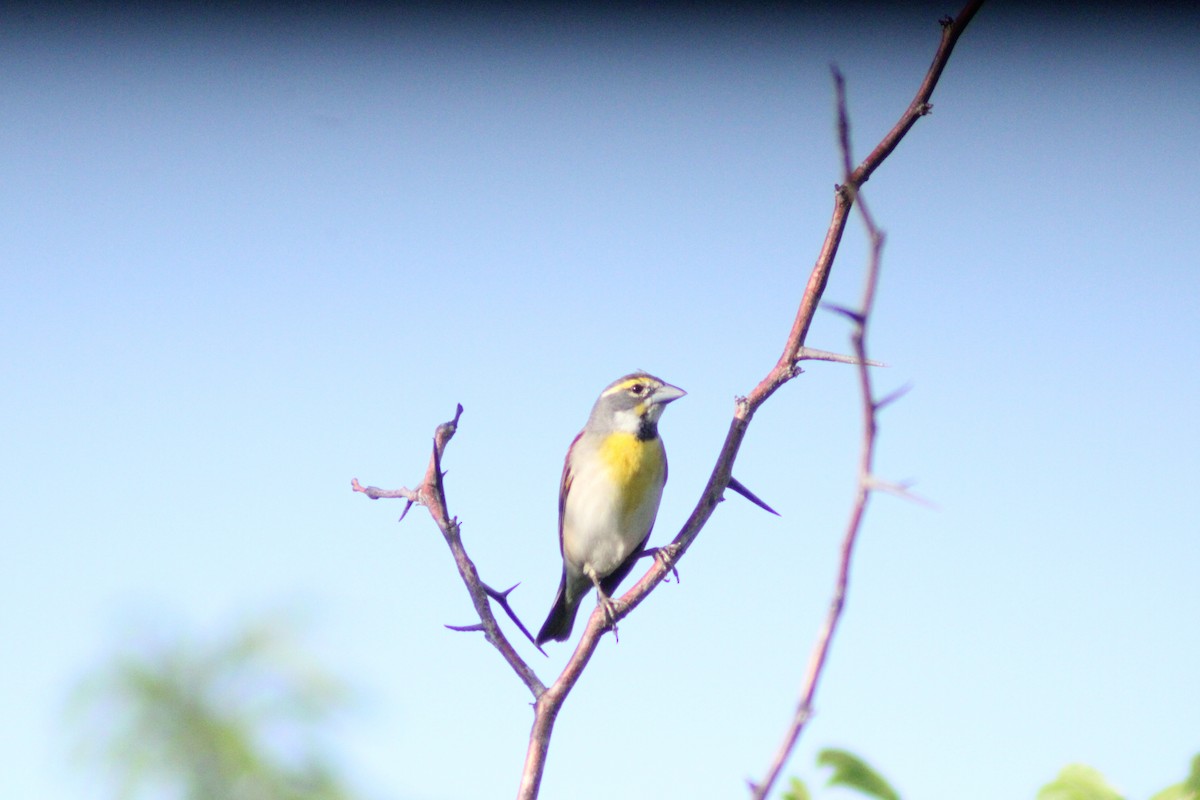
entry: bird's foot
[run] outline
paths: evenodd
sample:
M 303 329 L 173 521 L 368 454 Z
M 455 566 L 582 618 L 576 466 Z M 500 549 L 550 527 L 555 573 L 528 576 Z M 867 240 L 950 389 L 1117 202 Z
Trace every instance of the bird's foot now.
M 598 604 L 602 610 L 604 616 L 606 627 L 610 629 L 613 633 L 615 641 L 619 642 L 619 636 L 617 624 L 618 617 L 625 612 L 626 608 L 624 603 L 601 594 L 598 598 Z
M 680 582 L 678 571 L 674 564 L 680 553 L 680 546 L 675 543 L 670 543 L 659 547 L 647 549 L 642 555 L 650 555 L 666 569 L 670 570 L 675 579 L 676 583 Z

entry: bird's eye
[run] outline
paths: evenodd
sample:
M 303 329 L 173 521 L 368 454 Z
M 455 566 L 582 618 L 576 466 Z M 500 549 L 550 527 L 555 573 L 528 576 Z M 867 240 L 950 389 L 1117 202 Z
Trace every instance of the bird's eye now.
M 630 386 L 629 390 L 633 395 L 638 396 L 642 395 L 646 388 L 644 384 L 640 383 L 636 383 Z

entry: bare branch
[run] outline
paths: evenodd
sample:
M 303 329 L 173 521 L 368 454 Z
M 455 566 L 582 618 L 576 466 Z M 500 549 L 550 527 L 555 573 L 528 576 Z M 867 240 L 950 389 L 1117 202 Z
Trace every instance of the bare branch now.
M 352 491 L 359 492 L 365 494 L 368 498 L 373 500 L 383 498 L 403 498 L 408 499 L 410 503 L 419 501 L 417 493 L 413 490 L 402 488 L 391 490 L 385 490 L 373 486 L 363 487 L 356 478 L 352 478 Z
M 878 406 L 873 397 L 865 341 L 876 289 L 883 239 L 858 191 L 855 187 L 850 193 L 858 200 L 860 213 L 871 244 L 862 298 L 858 309 L 829 305 L 831 309 L 847 317 L 854 325 L 851 338 L 856 358 L 862 402 L 863 430 L 856 495 L 842 544 L 840 566 L 828 612 L 820 630 L 808 665 L 797 706 L 790 723 L 762 781 L 750 784 L 752 799 L 763 800 L 768 796 L 813 712 L 813 700 L 845 603 L 854 548 L 874 483 L 871 472 L 877 428 L 876 417 Z M 847 180 L 852 167 L 844 79 L 835 66 L 833 72 L 837 101 L 839 142 Z
M 439 425 L 435 431 L 432 454 L 423 480 L 418 489 L 382 490 L 371 487 L 363 488 L 356 479 L 352 480 L 352 489 L 373 498 L 400 497 L 409 501 L 404 513 L 415 503 L 426 506 L 448 545 L 480 620 L 478 625 L 446 626 L 455 630 L 481 630 L 526 685 L 535 698 L 545 691 L 545 687 L 532 669 L 519 655 L 504 635 L 492 612 L 489 598 L 495 598 L 528 639 L 534 640 L 511 608 L 507 599 L 508 590 L 502 593 L 488 587 L 479 577 L 476 567 L 467 554 L 461 538 L 461 528 L 458 520 L 450 515 L 445 495 L 441 462 L 446 446 L 457 430 L 463 407 L 458 403 L 453 419 Z
M 865 345 L 869 321 L 875 302 L 882 249 L 885 239 L 860 193 L 861 186 L 920 116 L 928 113 L 931 107 L 928 101 L 958 37 L 981 5 L 981 1 L 968 4 L 955 20 L 944 19 L 942 41 L 933 63 L 916 97 L 895 127 L 856 170 L 851 171 L 852 159 L 844 79 L 835 66 L 833 73 L 837 99 L 838 121 L 837 129 L 846 180 L 837 195 L 849 203 L 857 200 L 860 215 L 870 243 L 869 257 L 859 309 L 833 308 L 853 321 L 852 343 L 856 359 L 862 404 L 863 434 L 860 455 L 858 486 L 843 540 L 840 565 L 827 615 L 816 640 L 793 717 L 763 781 L 750 784 L 751 796 L 759 800 L 767 797 L 813 712 L 815 693 L 844 607 L 854 549 L 872 491 L 884 491 L 922 502 L 904 486 L 881 481 L 872 474 L 879 411 L 907 392 L 907 385 L 877 401 L 874 397 Z

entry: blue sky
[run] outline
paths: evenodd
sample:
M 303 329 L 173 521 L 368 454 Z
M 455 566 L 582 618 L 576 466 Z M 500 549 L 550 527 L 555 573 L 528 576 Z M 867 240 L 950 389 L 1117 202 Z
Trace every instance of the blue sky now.
M 457 16 L 384 12 L 55 14 L 19 9 L 0 35 L 0 189 L 2 514 L 8 569 L 0 590 L 0 624 L 11 653 L 0 665 L 2 796 L 62 800 L 97 796 L 95 787 L 67 761 L 62 708 L 69 687 L 112 654 L 139 622 L 209 637 L 279 607 L 305 610 L 315 654 L 360 689 L 364 708 L 338 729 L 339 758 L 357 783 L 377 798 L 504 796 L 515 790 L 531 717 L 527 692 L 479 637 L 444 630 L 472 614 L 445 547 L 426 515 L 350 493 L 350 477 L 389 488 L 420 479 L 434 426 L 466 407 L 447 457 L 449 501 L 485 579 L 500 587 L 521 581 L 513 601 L 531 628 L 542 621 L 557 585 L 556 494 L 562 456 L 603 385 L 641 367 L 689 390 L 661 424 L 672 469 L 654 540 L 672 537 L 700 495 L 738 395 L 751 389 L 776 360 L 829 218 L 837 169 L 829 62 L 846 73 L 857 152 L 872 146 L 908 103 L 934 51 L 942 6 L 912 4 L 899 11 L 744 12 L 723 17 L 482 10 Z M 1131 798 L 1179 780 L 1200 743 L 1195 674 L 1200 517 L 1191 493 L 1200 460 L 1195 345 L 1199 342 L 1200 58 L 1188 38 L 1195 12 L 1048 18 L 1002 3 L 986 7 L 964 37 L 934 97 L 934 107 L 864 189 L 888 240 L 871 344 L 881 389 L 915 387 L 883 416 L 878 472 L 915 481 L 936 512 L 881 496 L 870 508 L 843 622 L 810 725 L 788 772 L 816 781 L 815 750 L 843 746 L 867 757 L 908 797 L 1029 797 L 1069 761 L 1091 763 Z M 557 723 L 543 797 L 732 797 L 763 771 L 788 718 L 829 593 L 853 488 L 859 431 L 853 371 L 819 363 L 771 399 L 753 422 L 734 473 L 784 515 L 776 520 L 731 497 L 681 564 L 682 583 L 663 586 L 600 649 Z M 825 298 L 845 304 L 858 298 L 865 248 L 852 224 Z M 822 313 L 808 343 L 846 349 L 846 324 Z M 524 649 L 544 680 L 552 679 L 570 651 Z

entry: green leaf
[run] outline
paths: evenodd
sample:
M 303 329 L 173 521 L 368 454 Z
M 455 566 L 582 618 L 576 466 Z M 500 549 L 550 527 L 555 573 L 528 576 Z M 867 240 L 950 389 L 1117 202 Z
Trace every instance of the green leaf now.
M 860 758 L 846 751 L 834 749 L 824 749 L 817 756 L 818 765 L 832 767 L 834 771 L 827 784 L 831 786 L 841 785 L 858 791 L 879 800 L 900 800 L 899 796 L 886 780 Z
M 1188 778 L 1185 782 L 1184 786 L 1195 794 L 1200 795 L 1200 755 L 1196 755 L 1193 759 L 1191 767 L 1191 772 Z
M 1064 768 L 1055 780 L 1044 786 L 1037 795 L 1037 800 L 1122 800 L 1121 796 L 1110 786 L 1098 771 L 1085 765 L 1073 764 Z
M 1186 788 L 1184 784 L 1180 783 L 1167 788 L 1153 795 L 1149 800 L 1193 800 L 1196 796 L 1194 792 Z
M 1173 785 L 1152 796 L 1149 800 L 1200 800 L 1200 755 L 1196 755 L 1192 762 L 1190 775 L 1184 782 Z
M 287 619 L 269 618 L 243 626 L 213 641 L 193 640 L 174 633 L 161 641 L 142 633 L 110 661 L 84 680 L 74 692 L 67 710 L 80 757 L 98 770 L 120 800 L 165 796 L 198 800 L 350 800 L 352 793 L 327 754 L 328 727 L 346 705 L 348 691 L 298 647 Z
M 792 777 L 790 781 L 789 787 L 782 796 L 781 800 L 810 800 L 811 796 L 807 789 L 806 785 L 798 778 Z

